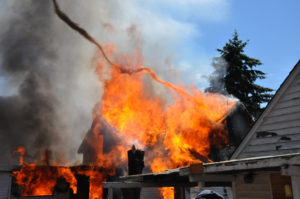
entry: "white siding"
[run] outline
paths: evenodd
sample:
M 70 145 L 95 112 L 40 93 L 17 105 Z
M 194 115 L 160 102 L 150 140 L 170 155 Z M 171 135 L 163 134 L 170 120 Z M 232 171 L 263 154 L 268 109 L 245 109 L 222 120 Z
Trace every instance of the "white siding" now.
M 11 173 L 9 172 L 1 172 L 0 170 L 0 199 L 9 199 L 10 195 L 11 179 Z
M 269 175 L 263 174 L 254 174 L 254 179 L 253 183 L 249 184 L 245 183 L 244 181 L 244 177 L 243 175 L 239 175 L 236 179 L 236 187 L 235 187 L 237 199 L 272 199 L 272 193 L 270 183 Z
M 294 71 L 298 73 L 288 82 L 289 84 L 282 92 L 280 96 L 276 102 L 268 112 L 261 118 L 260 125 L 256 128 L 248 142 L 246 146 L 242 150 L 238 157 L 242 158 L 258 156 L 274 155 L 278 155 L 290 153 L 300 152 L 300 78 L 299 69 Z M 258 133 L 266 131 L 269 132 L 269 135 L 265 133 Z

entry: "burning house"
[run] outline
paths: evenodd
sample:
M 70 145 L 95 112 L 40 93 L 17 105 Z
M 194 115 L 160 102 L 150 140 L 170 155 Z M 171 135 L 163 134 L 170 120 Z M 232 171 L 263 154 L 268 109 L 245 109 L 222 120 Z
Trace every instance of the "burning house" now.
M 102 95 L 92 112 L 92 124 L 78 149 L 78 153 L 83 155 L 82 164 L 70 165 L 66 164 L 62 166 L 60 161 L 51 160 L 50 150 L 38 143 L 47 140 L 47 135 L 36 141 L 38 149 L 42 148 L 46 151 L 39 161 L 36 156 L 28 158 L 34 161 L 27 161 L 25 157 L 25 149 L 21 147 L 14 153 L 20 156 L 20 167 L 0 167 L 0 198 L 54 198 L 80 199 L 121 198 L 189 198 L 194 197 L 190 187 L 231 187 L 234 198 L 246 198 L 252 194 L 257 198 L 275 198 L 277 189 L 270 188 L 270 184 L 285 188 L 285 195 L 292 193 L 297 199 L 298 173 L 297 134 L 298 128 L 297 123 L 298 113 L 299 69 L 298 64 L 279 90 L 260 118 L 254 125 L 232 156 L 237 159 L 223 161 L 241 141 L 251 120 L 242 106 L 237 105 L 237 100 L 220 94 L 205 92 L 196 88 L 171 83 L 162 79 L 150 68 L 146 67 L 139 46 L 133 54 L 117 54 L 113 45 L 102 46 L 87 32 L 61 11 L 56 1 L 53 1 L 55 12 L 59 19 L 97 47 L 98 51 L 95 60 L 95 72 L 103 88 Z M 257 189 L 257 192 L 247 193 L 248 188 Z M 38 130 L 52 130 L 51 126 L 46 128 L 38 128 Z M 36 123 L 32 122 L 29 126 L 32 130 Z M 48 108 L 47 103 L 40 103 Z M 279 102 L 280 107 L 274 110 Z M 233 147 L 226 151 L 227 146 Z M 256 155 L 264 156 L 257 159 Z M 291 178 L 282 175 L 291 175 Z
M 223 193 L 228 198 L 232 197 L 240 199 L 249 198 L 271 198 L 275 199 L 288 198 L 299 198 L 299 167 L 300 159 L 298 143 L 298 125 L 299 88 L 300 62 L 298 62 L 287 78 L 282 84 L 265 110 L 249 131 L 233 154 L 230 160 L 216 162 L 192 163 L 172 169 L 163 169 L 152 173 L 147 162 L 143 174 L 126 175 L 127 151 L 131 146 L 125 149 L 121 147 L 116 154 L 116 146 L 122 142 L 117 135 L 119 132 L 104 120 L 95 120 L 79 148 L 78 152 L 83 154 L 83 163 L 88 166 L 102 164 L 97 171 L 88 169 L 90 179 L 86 178 L 82 180 L 78 178 L 77 191 L 81 185 L 86 193 L 92 191 L 91 182 L 95 188 L 100 188 L 102 198 L 118 198 L 123 194 L 128 195 L 128 189 L 140 193 L 132 198 L 158 198 L 162 196 L 156 191 L 159 187 L 163 194 L 174 194 L 172 195 L 164 195 L 164 198 L 192 198 L 200 190 L 204 188 L 226 187 L 227 193 Z M 14 187 L 8 186 L 11 180 L 11 173 L 19 168 L 1 168 L 1 193 L 6 199 Z M 64 198 L 76 197 L 76 194 L 64 190 Z M 121 164 L 109 162 L 102 158 L 111 157 L 106 160 L 114 159 L 113 154 Z M 55 193 L 51 196 L 44 196 L 44 198 L 58 198 L 59 194 Z M 110 171 L 104 169 L 107 165 L 115 168 Z M 233 116 L 228 115 L 229 121 L 236 121 Z M 80 171 L 75 167 L 71 169 L 73 173 Z M 145 154 L 152 151 L 145 148 Z M 95 142 L 105 144 L 99 145 L 94 145 Z M 12 195 L 11 198 L 21 198 Z M 237 139 L 241 138 L 240 134 Z
M 86 39 L 97 47 L 100 53 L 95 64 L 95 71 L 103 86 L 103 93 L 93 110 L 93 121 L 91 127 L 79 148 L 78 152 L 84 154 L 83 161 L 84 166 L 61 165 L 61 162 L 53 160 L 47 147 L 36 147 L 41 150 L 46 149 L 42 157 L 34 156 L 26 159 L 25 148 L 19 147 L 15 153 L 20 155 L 21 168 L 16 171 L 11 171 L 13 178 L 12 197 L 16 198 L 29 197 L 44 197 L 87 198 L 94 199 L 102 197 L 102 182 L 112 180 L 116 177 L 124 175 L 127 169 L 127 157 L 133 157 L 133 161 L 129 160 L 129 164 L 146 166 L 144 171 L 155 172 L 160 172 L 170 168 L 174 168 L 202 162 L 210 161 L 211 148 L 218 149 L 228 144 L 225 120 L 237 104 L 236 100 L 219 94 L 207 93 L 197 89 L 174 84 L 163 80 L 151 69 L 144 66 L 143 59 L 137 46 L 137 52 L 132 55 L 124 54 L 115 54 L 111 45 L 103 46 L 59 9 L 57 2 L 53 0 L 55 12 L 59 18 Z M 138 168 L 129 168 L 129 174 L 140 173 L 142 169 Z M 166 198 L 170 190 L 162 190 L 161 194 Z M 140 191 L 134 188 L 128 195 L 135 194 Z M 145 151 L 145 154 L 138 150 L 134 150 L 133 145 Z M 48 141 L 45 135 L 45 139 L 41 138 L 42 141 Z M 141 159 L 145 155 L 144 164 Z M 35 126 L 34 121 L 31 126 Z M 113 61 L 110 57 L 114 57 Z
M 282 84 L 271 101 L 267 106 L 265 110 L 249 131 L 233 154 L 230 160 L 210 163 L 192 164 L 186 167 L 182 167 L 157 173 L 152 173 L 122 177 L 120 181 L 116 182 L 104 182 L 103 187 L 109 190 L 108 198 L 112 198 L 112 194 L 114 190 L 119 188 L 146 187 L 174 187 L 175 192 L 173 198 L 188 198 L 195 197 L 195 185 L 199 191 L 205 188 L 220 187 L 230 187 L 233 198 L 242 199 L 257 198 L 281 199 L 292 198 L 296 199 L 300 198 L 300 188 L 299 179 L 300 173 L 299 166 L 300 162 L 299 133 L 299 109 L 300 105 L 299 101 L 300 91 L 300 60 Z
M 116 133 L 120 133 L 105 121 L 101 119 L 98 124 L 94 121 L 91 127 L 87 133 L 77 152 L 83 155 L 83 165 L 97 165 L 98 157 L 100 150 L 100 158 L 109 154 L 111 150 L 119 144 Z M 239 142 L 249 127 L 251 120 L 248 114 L 244 109 L 242 105 L 239 105 L 232 113 L 227 116 L 226 121 L 228 131 L 229 143 L 231 147 L 235 147 Z M 141 173 L 144 166 L 144 151 L 141 155 L 135 154 L 140 160 L 135 161 L 136 157 L 134 157 L 132 151 L 136 151 L 132 149 L 128 151 L 128 152 L 125 164 L 120 164 L 116 169 L 114 176 L 110 176 L 107 180 L 117 181 L 120 179 L 126 179 L 120 176 L 129 175 L 134 176 Z M 149 184 L 145 187 L 141 186 L 136 187 L 142 191 L 139 191 L 138 197 L 129 197 L 130 198 L 159 198 L 161 197 L 156 184 L 153 188 Z M 224 149 L 220 150 L 212 145 L 211 152 L 209 157 L 213 160 L 217 160 L 224 159 L 225 155 L 223 155 L 232 153 L 232 148 L 227 147 L 228 150 Z M 120 198 L 122 194 L 124 198 L 128 198 L 127 193 L 124 193 L 127 189 L 115 189 L 114 198 Z M 143 173 L 147 173 L 151 172 L 151 167 L 149 167 L 149 162 L 147 162 Z M 196 154 L 190 153 L 201 161 L 208 162 L 208 160 Z M 198 185 L 194 182 L 190 184 L 186 178 L 183 182 L 179 182 L 180 185 L 186 183 L 192 185 Z M 152 153 L 151 149 L 145 151 L 147 158 L 147 153 Z M 158 178 L 153 181 L 159 180 L 163 184 L 161 179 Z M 99 149 L 99 143 L 102 145 L 101 149 Z M 104 197 L 108 194 L 105 190 Z M 174 183 L 176 184 L 177 179 L 174 179 Z M 94 135 L 93 131 L 98 133 Z M 141 175 L 145 176 L 148 174 L 143 174 Z M 169 196 L 165 196 L 165 198 L 169 198 Z M 166 160 L 169 160 L 166 155 Z M 170 190 L 171 194 L 174 191 Z M 112 160 L 115 157 L 111 157 Z M 172 186 L 172 183 L 168 184 Z

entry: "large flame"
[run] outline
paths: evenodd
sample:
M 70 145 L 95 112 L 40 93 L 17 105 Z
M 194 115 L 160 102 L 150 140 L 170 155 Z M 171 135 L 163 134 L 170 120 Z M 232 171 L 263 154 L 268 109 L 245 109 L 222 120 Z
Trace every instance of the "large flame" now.
M 55 187 L 60 179 L 62 179 L 67 183 L 73 194 L 77 194 L 77 180 L 75 175 L 84 175 L 89 177 L 90 189 L 89 191 L 90 195 L 90 199 L 98 199 L 102 198 L 102 182 L 104 182 L 108 175 L 114 175 L 114 168 L 110 169 L 105 169 L 91 165 L 88 167 L 79 167 L 61 166 L 60 167 L 58 163 L 52 162 L 50 166 L 46 161 L 44 156 L 42 161 L 37 160 L 35 163 L 28 163 L 24 161 L 25 150 L 23 147 L 19 147 L 14 153 L 18 153 L 20 155 L 19 159 L 22 166 L 20 171 L 14 171 L 13 176 L 16 182 L 21 188 L 21 196 L 41 196 L 52 195 L 54 191 Z
M 227 143 L 226 132 L 224 128 L 224 119 L 234 106 L 236 101 L 218 94 L 205 93 L 192 87 L 188 89 L 183 86 L 176 85 L 160 80 L 156 81 L 172 91 L 159 92 L 155 89 L 159 86 L 145 77 L 145 73 L 138 73 L 128 74 L 115 67 L 108 67 L 103 59 L 99 59 L 95 70 L 103 84 L 103 94 L 93 113 L 92 139 L 87 140 L 96 153 L 95 161 L 93 165 L 110 171 L 103 173 L 93 169 L 77 172 L 90 177 L 90 199 L 102 198 L 102 182 L 105 181 L 107 175 L 113 175 L 117 167 L 125 167 L 127 160 L 127 150 L 134 144 L 146 151 L 146 165 L 154 172 L 158 172 L 205 161 L 210 161 L 209 156 L 211 146 L 221 146 Z M 13 172 L 17 182 L 22 188 L 23 195 L 51 195 L 58 178 L 62 177 L 69 183 L 72 190 L 76 194 L 76 180 L 73 173 L 68 167 L 58 167 L 54 170 L 49 167 L 38 167 L 34 164 L 25 163 L 23 157 L 25 151 L 22 147 L 16 151 L 21 154 L 20 162 L 24 165 L 20 172 Z M 122 55 L 118 58 L 124 68 L 132 67 L 136 70 L 143 68 L 140 53 L 136 53 L 139 57 Z M 114 146 L 110 147 L 108 152 L 103 153 L 103 131 L 108 125 L 112 128 L 106 130 L 114 140 Z M 174 188 L 161 188 L 161 196 L 166 199 L 174 198 Z M 113 49 L 111 45 L 104 48 L 108 54 L 113 55 Z M 156 75 L 153 71 L 147 72 L 155 80 Z M 133 64 L 130 60 L 138 60 L 139 62 Z
M 73 170 L 69 167 L 62 167 L 54 162 L 51 167 L 47 161 L 44 167 L 37 166 L 38 162 L 28 163 L 24 161 L 25 148 L 20 148 L 15 152 L 20 154 L 20 162 L 22 169 L 13 173 L 17 183 L 21 186 L 23 195 L 51 195 L 58 179 L 63 177 L 75 194 L 77 181 L 73 173 L 89 176 L 90 184 L 90 199 L 102 198 L 102 182 L 106 181 L 107 177 L 113 175 L 118 167 L 124 168 L 127 161 L 127 151 L 133 144 L 146 151 L 145 160 L 146 167 L 153 172 L 158 172 L 199 162 L 210 161 L 209 156 L 211 147 L 221 147 L 227 145 L 227 132 L 224 128 L 224 120 L 235 104 L 235 100 L 218 94 L 206 93 L 193 87 L 188 87 L 181 85 L 176 85 L 161 79 L 152 69 L 145 67 L 141 51 L 137 48 L 136 53 L 129 55 L 114 55 L 114 45 L 103 47 L 81 27 L 75 23 L 64 13 L 60 10 L 56 0 L 53 0 L 55 11 L 57 16 L 86 39 L 97 46 L 101 59 L 98 55 L 95 71 L 103 85 L 102 97 L 94 108 L 93 115 L 93 124 L 86 141 L 93 150 L 95 154 L 94 160 L 89 166 L 87 170 Z M 164 199 L 174 199 L 174 188 L 161 188 L 161 194 Z M 108 133 L 112 143 L 104 141 Z M 116 61 L 110 60 L 114 56 Z
M 166 94 L 157 92 L 153 83 L 146 79 L 144 73 L 135 73 L 130 75 L 114 68 L 109 68 L 109 76 L 102 75 L 107 69 L 102 59 L 97 66 L 96 70 L 99 75 L 99 79 L 103 82 L 103 96 L 99 103 L 96 107 L 94 121 L 104 120 L 117 130 L 111 132 L 114 136 L 120 138 L 119 147 L 127 149 L 134 143 L 143 149 L 147 149 L 147 163 L 155 173 L 163 170 L 187 165 L 198 162 L 209 161 L 210 147 L 219 145 L 227 142 L 226 133 L 224 129 L 224 120 L 227 115 L 235 104 L 235 100 L 229 98 L 218 94 L 205 93 L 193 87 L 189 89 L 182 86 L 174 85 L 167 83 L 167 89 L 170 85 L 177 90 Z M 141 63 L 128 63 L 129 66 L 142 67 Z M 142 60 L 140 57 L 131 60 Z M 123 155 L 127 150 L 122 150 Z M 131 61 L 126 58 L 126 62 Z
M 69 167 L 63 167 L 56 165 L 51 167 L 44 162 L 42 166 L 35 163 L 28 163 L 24 161 L 25 148 L 19 147 L 15 152 L 20 154 L 20 162 L 22 165 L 21 171 L 13 171 L 13 175 L 17 183 L 21 186 L 22 190 L 22 196 L 35 196 L 52 195 L 53 191 L 58 179 L 62 178 L 68 183 L 74 194 L 76 194 L 77 190 L 77 181 L 73 173 Z
M 209 161 L 210 147 L 220 147 L 227 144 L 226 131 L 224 127 L 224 120 L 226 116 L 235 105 L 235 101 L 222 95 L 206 93 L 195 88 L 176 85 L 160 79 L 152 69 L 143 66 L 143 59 L 142 54 L 138 49 L 134 55 L 118 55 L 114 62 L 109 59 L 114 53 L 114 46 L 110 45 L 104 48 L 82 28 L 71 20 L 67 15 L 60 10 L 58 4 L 53 0 L 56 14 L 67 24 L 89 41 L 97 46 L 102 56 L 99 60 L 95 71 L 103 85 L 103 95 L 93 112 L 93 124 L 90 132 L 91 136 L 86 138 L 86 142 L 92 147 L 95 153 L 95 159 L 88 170 L 75 172 L 89 176 L 90 182 L 90 199 L 102 198 L 102 182 L 110 175 L 114 175 L 116 168 L 125 166 L 128 149 L 134 144 L 146 151 L 146 166 L 154 172 L 159 172 L 165 170 L 205 161 Z M 76 180 L 72 171 L 67 167 L 58 167 L 53 171 L 49 165 L 42 171 L 34 164 L 26 163 L 23 158 L 25 150 L 20 148 L 16 151 L 21 155 L 20 162 L 23 166 L 21 171 L 14 172 L 14 176 L 21 187 L 24 195 L 47 195 L 51 194 L 58 178 L 62 177 L 70 184 L 70 188 L 76 193 Z M 174 199 L 174 193 L 173 188 L 161 188 L 161 195 L 166 199 Z M 114 141 L 108 149 L 103 137 L 108 135 Z M 161 88 L 157 89 L 161 85 L 167 88 L 163 93 Z M 147 79 L 145 75 L 151 77 L 153 81 Z M 102 172 L 94 168 L 103 168 Z
M 122 166 L 126 161 L 126 152 L 133 143 L 146 151 L 146 166 L 150 167 L 153 172 L 159 172 L 165 170 L 205 161 L 210 161 L 209 156 L 211 146 L 220 147 L 227 144 L 227 132 L 224 128 L 224 119 L 234 106 L 236 102 L 232 99 L 218 94 L 206 93 L 193 87 L 188 89 L 183 86 L 175 85 L 158 79 L 156 74 L 150 68 L 147 72 L 156 82 L 151 82 L 144 73 L 135 73 L 131 74 L 125 73 L 117 67 L 108 67 L 104 59 L 100 59 L 97 65 L 96 70 L 100 80 L 103 84 L 103 94 L 99 104 L 96 105 L 94 112 L 94 124 L 100 124 L 103 120 L 115 129 L 109 133 L 117 140 L 115 145 L 108 154 L 100 153 L 98 163 L 110 162 L 110 166 Z M 133 55 L 126 56 L 126 55 L 119 56 L 117 59 L 127 71 L 130 65 L 132 71 L 139 71 L 139 68 L 145 69 L 142 62 L 141 53 L 136 53 L 137 58 Z M 160 190 L 163 198 L 173 198 L 173 188 L 164 188 Z M 157 82 L 171 90 L 165 90 L 165 93 L 157 92 Z M 104 49 L 111 55 L 113 54 L 113 48 L 109 46 Z M 94 134 L 99 133 L 99 128 L 95 128 Z M 139 60 L 133 63 L 132 60 Z M 99 142 L 94 144 L 96 147 Z
M 90 199 L 102 198 L 102 182 L 106 180 L 106 176 L 113 175 L 117 167 L 125 167 L 127 160 L 127 151 L 133 144 L 146 151 L 145 164 L 154 172 L 160 172 L 167 169 L 171 169 L 205 161 L 210 161 L 209 156 L 211 146 L 220 147 L 227 144 L 227 133 L 224 127 L 224 119 L 234 106 L 236 102 L 232 99 L 218 94 L 206 93 L 193 87 L 186 87 L 169 83 L 158 78 L 155 72 L 143 66 L 143 60 L 140 52 L 133 55 L 123 55 L 116 58 L 119 64 L 115 67 L 109 66 L 104 58 L 98 58 L 95 71 L 103 85 L 103 94 L 93 112 L 93 125 L 91 129 L 92 137 L 86 140 L 96 153 L 95 159 L 90 170 L 77 172 L 90 177 Z M 41 169 L 34 164 L 25 163 L 23 157 L 25 149 L 19 148 L 17 152 L 21 154 L 20 162 L 24 165 L 20 172 L 13 172 L 17 182 L 22 187 L 23 195 L 51 195 L 58 178 L 62 177 L 69 183 L 72 190 L 76 194 L 76 180 L 72 171 L 67 167 L 57 167 L 55 171 L 49 167 Z M 114 141 L 114 146 L 110 146 L 108 151 L 103 152 L 104 144 L 104 129 Z M 166 199 L 174 198 L 173 188 L 161 188 L 161 196 Z M 110 45 L 103 48 L 110 57 L 114 54 L 114 47 Z M 106 169 L 105 173 L 94 169 L 94 166 Z M 141 71 L 133 73 L 124 73 L 129 67 L 131 71 Z M 150 75 L 154 81 L 145 76 Z

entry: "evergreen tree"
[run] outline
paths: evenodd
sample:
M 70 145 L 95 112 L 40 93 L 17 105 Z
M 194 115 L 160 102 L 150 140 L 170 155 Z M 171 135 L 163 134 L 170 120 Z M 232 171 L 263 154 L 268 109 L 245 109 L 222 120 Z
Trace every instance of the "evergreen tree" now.
M 235 31 L 233 35 L 233 38 L 228 41 L 222 49 L 217 49 L 218 52 L 220 52 L 221 56 L 213 59 L 213 65 L 215 70 L 210 79 L 210 87 L 207 91 L 214 92 L 218 92 L 231 94 L 237 98 L 243 103 L 250 114 L 255 119 L 259 116 L 262 111 L 261 104 L 264 103 L 269 102 L 273 95 L 269 92 L 274 91 L 270 88 L 262 87 L 254 82 L 258 79 L 264 79 L 266 74 L 259 70 L 253 69 L 257 66 L 263 64 L 257 59 L 251 58 L 244 53 L 244 49 L 248 42 L 249 41 L 244 42 L 238 38 L 238 33 Z

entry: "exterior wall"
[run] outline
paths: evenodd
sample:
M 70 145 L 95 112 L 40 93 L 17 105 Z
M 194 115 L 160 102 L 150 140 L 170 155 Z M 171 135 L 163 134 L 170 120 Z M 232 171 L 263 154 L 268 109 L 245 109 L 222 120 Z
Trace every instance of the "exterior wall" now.
M 255 130 L 247 145 L 241 152 L 238 157 L 239 158 L 253 157 L 273 155 L 277 155 L 293 153 L 300 152 L 300 74 L 297 74 L 295 78 L 291 81 L 289 85 L 284 91 L 274 106 L 269 110 L 267 115 L 262 118 L 262 122 L 260 124 Z
M 253 182 L 251 183 L 246 183 L 244 180 L 244 175 L 241 175 L 237 176 L 235 183 L 235 187 L 234 187 L 236 199 L 272 199 L 272 192 L 270 182 L 269 174 L 253 174 Z
M 143 199 L 161 199 L 162 197 L 161 198 L 160 193 L 158 189 L 159 188 L 142 188 L 141 191 L 140 198 Z
M 10 197 L 11 180 L 11 172 L 6 172 L 0 171 L 0 199 L 9 199 Z
M 281 173 L 273 173 L 269 175 L 271 176 L 270 177 L 272 190 L 273 199 L 282 199 L 291 198 L 292 196 L 292 188 L 291 177 L 289 176 L 282 176 Z M 286 189 L 290 190 L 290 195 L 288 198 L 287 196 Z

